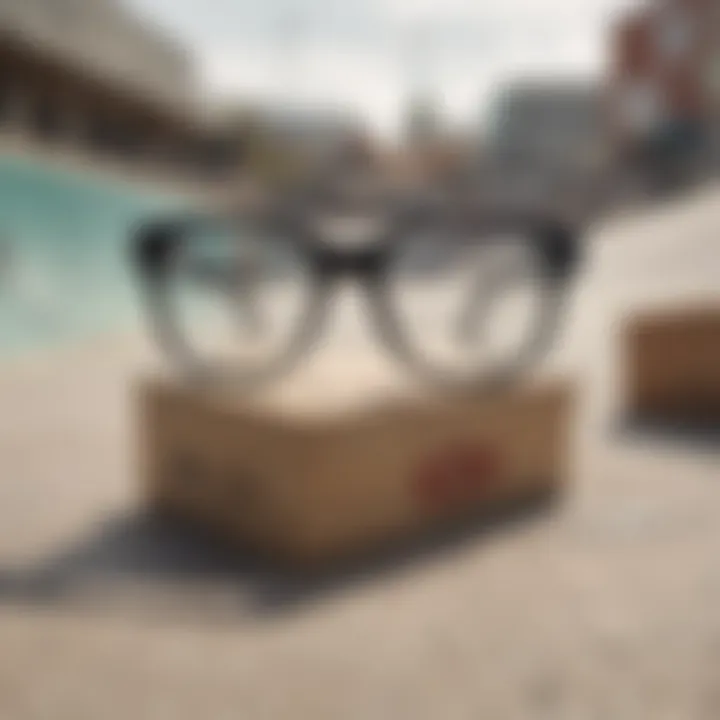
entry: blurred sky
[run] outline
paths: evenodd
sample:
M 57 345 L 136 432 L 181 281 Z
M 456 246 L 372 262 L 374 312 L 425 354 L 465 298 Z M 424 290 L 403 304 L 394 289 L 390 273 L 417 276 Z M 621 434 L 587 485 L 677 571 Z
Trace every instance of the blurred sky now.
M 434 94 L 447 117 L 454 122 L 475 121 L 503 80 L 530 74 L 590 75 L 601 72 L 605 58 L 608 21 L 622 8 L 636 4 L 627 0 L 306 0 L 124 0 L 197 51 L 203 84 L 215 96 L 239 95 L 265 100 L 284 96 L 296 101 L 335 102 L 358 109 L 383 133 L 394 134 L 411 87 L 423 87 Z

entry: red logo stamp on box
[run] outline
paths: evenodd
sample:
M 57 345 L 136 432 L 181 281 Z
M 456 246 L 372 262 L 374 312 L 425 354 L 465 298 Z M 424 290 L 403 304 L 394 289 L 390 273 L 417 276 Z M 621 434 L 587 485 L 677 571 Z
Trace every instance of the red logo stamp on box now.
M 486 497 L 498 486 L 501 475 L 502 465 L 499 451 L 491 445 L 467 442 L 458 442 L 433 453 L 423 461 L 414 475 L 413 482 L 413 491 L 422 506 L 433 512 L 460 509 L 467 504 L 479 501 Z

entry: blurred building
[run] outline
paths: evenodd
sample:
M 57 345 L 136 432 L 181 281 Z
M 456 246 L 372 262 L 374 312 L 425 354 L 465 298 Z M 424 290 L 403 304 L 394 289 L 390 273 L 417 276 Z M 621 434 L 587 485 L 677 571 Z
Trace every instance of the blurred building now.
M 288 147 L 293 147 L 305 162 L 316 164 L 331 163 L 344 157 L 345 153 L 357 144 L 361 144 L 366 137 L 366 130 L 358 118 L 350 114 L 328 109 L 283 109 L 263 112 L 261 120 L 268 135 L 278 144 Z
M 593 83 L 558 77 L 519 80 L 505 87 L 492 107 L 479 158 L 480 174 L 484 180 L 483 195 L 492 203 L 539 207 L 575 214 L 585 211 L 596 202 L 599 184 L 602 180 L 608 160 L 609 139 L 604 119 L 602 89 Z
M 496 157 L 509 163 L 516 157 L 526 165 L 575 165 L 590 162 L 603 150 L 606 140 L 601 89 L 593 83 L 551 78 L 516 82 L 502 91 L 491 117 L 489 138 L 490 150 Z
M 406 111 L 404 134 L 407 146 L 411 149 L 422 149 L 437 143 L 443 136 L 443 126 L 438 109 L 430 96 L 426 95 L 420 95 L 412 99 Z
M 228 134 L 241 139 L 244 150 L 244 162 L 248 172 L 258 178 L 271 181 L 321 172 L 341 172 L 372 163 L 375 150 L 368 128 L 356 115 L 332 108 L 282 105 L 274 106 L 255 106 L 226 112 L 217 118 Z
M 229 158 L 229 148 L 220 151 L 221 137 L 204 119 L 196 95 L 193 59 L 184 48 L 150 27 L 115 0 L 0 0 L 0 132 L 13 133 L 39 142 L 61 144 L 74 148 L 187 171 L 211 169 Z
M 465 137 L 456 129 L 448 127 L 432 94 L 428 92 L 414 94 L 409 103 L 404 118 L 402 152 L 395 156 L 389 164 L 390 172 L 408 183 L 445 182 L 454 179 L 469 159 Z
M 611 121 L 620 144 L 631 147 L 636 141 L 660 134 L 672 134 L 687 141 L 717 137 L 720 120 L 720 4 L 715 0 L 658 0 L 647 4 L 624 17 L 614 29 L 610 95 Z

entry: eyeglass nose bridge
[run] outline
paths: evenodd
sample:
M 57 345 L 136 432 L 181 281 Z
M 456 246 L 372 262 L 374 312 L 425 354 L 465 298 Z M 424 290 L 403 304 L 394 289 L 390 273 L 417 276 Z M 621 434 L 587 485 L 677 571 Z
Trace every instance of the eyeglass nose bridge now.
M 343 279 L 352 279 L 364 282 L 372 281 L 378 278 L 384 271 L 387 261 L 387 249 L 383 247 L 370 247 L 354 249 L 318 248 L 314 250 L 314 260 L 320 276 L 325 280 L 336 281 Z

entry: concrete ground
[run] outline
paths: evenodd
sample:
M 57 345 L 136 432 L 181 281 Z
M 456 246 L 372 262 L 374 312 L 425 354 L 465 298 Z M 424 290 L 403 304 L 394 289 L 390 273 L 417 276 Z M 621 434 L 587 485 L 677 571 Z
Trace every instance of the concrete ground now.
M 575 483 L 557 510 L 499 526 L 399 562 L 319 584 L 286 581 L 144 520 L 136 506 L 131 383 L 149 353 L 136 342 L 110 338 L 0 369 L 0 716 L 1 720 L 148 718 L 397 719 L 553 718 L 685 720 L 720 718 L 720 456 L 708 438 L 623 432 L 618 424 L 617 330 L 632 310 L 719 297 L 720 289 L 720 190 L 712 188 L 684 201 L 613 221 L 591 235 L 585 264 L 554 365 L 575 376 L 584 395 L 573 455 Z M 321 359 L 314 371 L 327 382 Z

